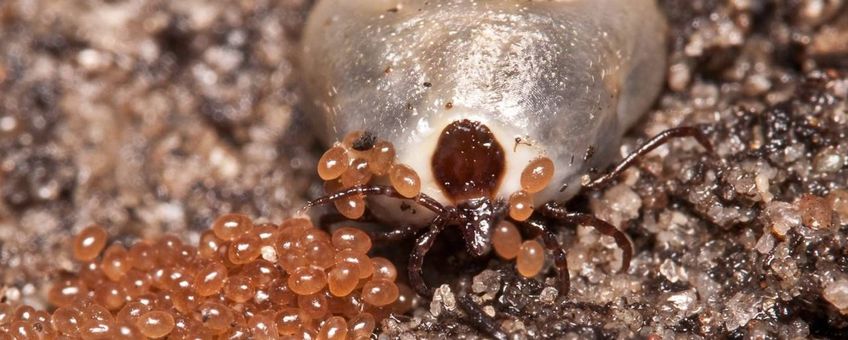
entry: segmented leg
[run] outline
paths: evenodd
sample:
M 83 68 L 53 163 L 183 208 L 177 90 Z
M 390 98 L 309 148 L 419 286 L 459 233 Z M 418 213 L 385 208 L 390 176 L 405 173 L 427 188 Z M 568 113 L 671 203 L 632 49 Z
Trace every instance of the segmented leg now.
M 431 224 L 428 230 L 416 239 L 416 243 L 410 255 L 408 269 L 408 275 L 410 283 L 419 295 L 429 297 L 433 297 L 433 290 L 427 286 L 424 281 L 422 271 L 424 259 L 427 253 L 432 247 L 437 236 L 444 228 L 444 221 L 439 215 Z
M 465 311 L 466 315 L 473 326 L 497 339 L 507 339 L 507 335 L 500 328 L 496 320 L 483 312 L 479 305 L 477 304 L 466 295 L 458 297 L 457 301 L 460 307 Z
M 332 225 L 339 223 L 352 221 L 368 223 L 374 223 L 378 222 L 367 212 L 361 217 L 359 219 L 353 220 L 339 213 L 335 212 L 331 212 L 322 214 L 318 217 L 318 221 L 317 225 L 323 228 L 328 228 Z
M 370 231 L 364 230 L 370 237 L 373 241 L 382 242 L 388 242 L 401 241 L 413 237 L 422 229 L 427 226 L 405 225 L 400 226 L 388 231 Z M 318 226 L 328 231 L 329 226 L 338 223 L 351 221 L 350 219 L 338 213 L 328 213 L 320 216 L 318 220 Z M 384 226 L 390 223 L 380 221 L 367 211 L 365 215 L 356 221 L 378 226 Z
M 372 240 L 379 242 L 391 242 L 405 240 L 415 236 L 424 227 L 412 225 L 402 225 L 392 230 L 380 232 L 381 231 L 374 231 L 368 233 Z
M 309 209 L 315 206 L 328 204 L 340 199 L 359 194 L 367 196 L 386 196 L 401 199 L 410 199 L 403 196 L 393 188 L 389 186 L 367 185 L 369 186 L 357 186 L 345 189 L 339 192 L 324 196 L 307 202 L 305 206 L 298 211 L 299 214 L 303 214 Z M 422 193 L 418 196 L 412 199 L 425 208 L 432 211 L 438 215 L 444 214 L 446 210 L 443 205 L 434 199 Z
M 567 258 L 564 250 L 560 245 L 555 233 L 550 230 L 545 224 L 544 222 L 536 220 L 528 220 L 528 221 L 518 223 L 523 227 L 533 231 L 534 234 L 540 235 L 546 248 L 551 251 L 554 257 L 554 264 L 557 270 L 557 276 L 560 286 L 560 295 L 567 295 L 570 289 L 570 276 L 567 265 Z
M 564 208 L 557 206 L 555 203 L 551 202 L 537 210 L 543 215 L 563 222 L 568 223 L 592 226 L 602 234 L 613 237 L 616 243 L 623 253 L 622 264 L 619 272 L 623 272 L 629 269 L 630 262 L 632 257 L 632 245 L 626 234 L 607 222 L 600 219 L 590 214 L 569 212 Z
M 678 127 L 663 131 L 652 138 L 626 157 L 609 172 L 595 179 L 583 186 L 583 190 L 595 190 L 607 186 L 624 171 L 635 163 L 639 158 L 643 156 L 672 139 L 687 137 L 694 137 L 708 152 L 713 153 L 712 145 L 707 137 L 701 130 L 696 127 Z

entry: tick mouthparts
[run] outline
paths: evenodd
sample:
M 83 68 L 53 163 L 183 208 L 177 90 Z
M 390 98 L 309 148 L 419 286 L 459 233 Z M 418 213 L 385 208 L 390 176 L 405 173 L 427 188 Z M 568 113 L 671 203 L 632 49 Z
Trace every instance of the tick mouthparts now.
M 496 208 L 488 198 L 472 199 L 462 203 L 457 206 L 458 217 L 462 235 L 465 240 L 468 247 L 468 251 L 472 256 L 479 257 L 488 253 L 491 249 L 491 240 L 493 231 L 499 217 Z

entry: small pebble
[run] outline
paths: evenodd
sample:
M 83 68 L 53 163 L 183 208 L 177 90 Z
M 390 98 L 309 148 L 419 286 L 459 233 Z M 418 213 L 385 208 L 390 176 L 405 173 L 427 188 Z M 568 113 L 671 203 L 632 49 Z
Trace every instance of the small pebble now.
M 840 311 L 844 315 L 848 315 L 848 279 L 840 279 L 827 285 L 824 290 L 823 294 L 824 298 Z

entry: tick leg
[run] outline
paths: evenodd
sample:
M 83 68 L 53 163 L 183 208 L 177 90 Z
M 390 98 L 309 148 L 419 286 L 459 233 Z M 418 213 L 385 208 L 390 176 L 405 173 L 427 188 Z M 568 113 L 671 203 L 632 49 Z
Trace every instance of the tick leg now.
M 371 239 L 380 242 L 391 242 L 405 240 L 412 237 L 416 235 L 418 231 L 424 227 L 412 225 L 402 225 L 392 230 L 381 232 L 369 232 Z
M 464 311 L 469 320 L 473 326 L 497 339 L 507 339 L 506 335 L 498 325 L 496 320 L 483 312 L 479 305 L 477 304 L 466 295 L 456 298 L 459 305 Z
M 604 235 L 613 237 L 617 245 L 622 251 L 622 264 L 619 272 L 625 272 L 629 267 L 633 252 L 631 242 L 624 232 L 620 231 L 614 226 L 605 221 L 598 218 L 590 214 L 569 212 L 551 202 L 541 207 L 538 211 L 542 214 L 546 216 L 563 222 L 591 226 Z
M 328 204 L 340 199 L 346 198 L 354 195 L 377 196 L 386 196 L 401 199 L 408 199 L 397 192 L 394 188 L 388 186 L 370 185 L 365 186 L 356 186 L 342 190 L 342 191 L 321 197 L 307 202 L 305 206 L 298 211 L 298 214 L 304 214 L 306 211 L 315 206 Z M 436 200 L 424 194 L 420 194 L 411 200 L 432 211 L 438 215 L 445 214 L 446 210 L 444 206 Z
M 630 167 L 641 157 L 647 154 L 658 147 L 666 143 L 672 139 L 687 137 L 694 137 L 708 152 L 713 153 L 713 148 L 706 135 L 698 127 L 678 127 L 665 130 L 652 138 L 626 157 L 609 172 L 595 179 L 583 186 L 583 190 L 593 190 L 602 188 L 608 185 L 624 171 Z
M 392 242 L 404 240 L 415 236 L 417 232 L 427 226 L 406 225 L 402 225 L 394 229 L 387 231 L 366 231 L 372 240 L 379 242 Z M 338 223 L 352 221 L 340 213 L 328 213 L 320 216 L 318 220 L 318 225 L 324 230 L 329 231 L 329 226 Z M 383 226 L 387 224 L 376 218 L 366 210 L 366 215 L 355 221 L 366 223 L 370 225 Z
M 519 224 L 528 229 L 541 236 L 546 247 L 549 250 L 553 253 L 555 266 L 558 274 L 557 278 L 560 284 L 560 295 L 567 295 L 570 289 L 570 276 L 567 265 L 567 258 L 565 252 L 560 245 L 555 233 L 552 232 L 542 221 L 534 220 L 529 220 Z
M 410 283 L 419 295 L 426 297 L 432 297 L 433 293 L 432 289 L 428 288 L 423 278 L 422 273 L 423 262 L 427 252 L 431 249 L 437 236 L 443 230 L 444 226 L 441 217 L 437 217 L 431 224 L 428 230 L 417 238 L 416 242 L 409 259 L 408 274 Z
M 323 214 L 318 217 L 318 226 L 327 230 L 331 226 L 338 223 L 351 221 L 352 220 L 339 213 L 335 212 L 328 212 L 330 213 Z M 366 213 L 358 219 L 354 220 L 354 221 L 366 223 L 375 223 L 379 222 L 372 216 L 366 208 Z

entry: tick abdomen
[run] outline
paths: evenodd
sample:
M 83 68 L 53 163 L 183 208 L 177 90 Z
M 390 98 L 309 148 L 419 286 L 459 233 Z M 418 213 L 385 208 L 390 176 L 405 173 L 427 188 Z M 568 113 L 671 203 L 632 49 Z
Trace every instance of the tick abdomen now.
M 455 121 L 470 120 L 487 125 L 504 149 L 506 166 L 495 195 L 503 199 L 520 189 L 519 178 L 525 166 L 540 155 L 550 158 L 557 168 L 551 186 L 535 195 L 536 202 L 570 197 L 577 190 L 579 178 L 591 167 L 603 166 L 613 157 L 623 132 L 647 110 L 661 88 L 665 65 L 665 23 L 653 0 L 491 1 L 422 1 L 324 0 L 318 3 L 305 28 L 302 64 L 310 103 L 314 106 L 316 125 L 328 143 L 339 140 L 350 131 L 365 130 L 394 143 L 399 161 L 409 165 L 421 175 L 422 191 L 443 202 L 450 201 L 434 178 L 430 164 L 442 130 Z M 559 192 L 561 182 L 572 184 L 565 193 Z M 584 161 L 587 152 L 594 155 Z

